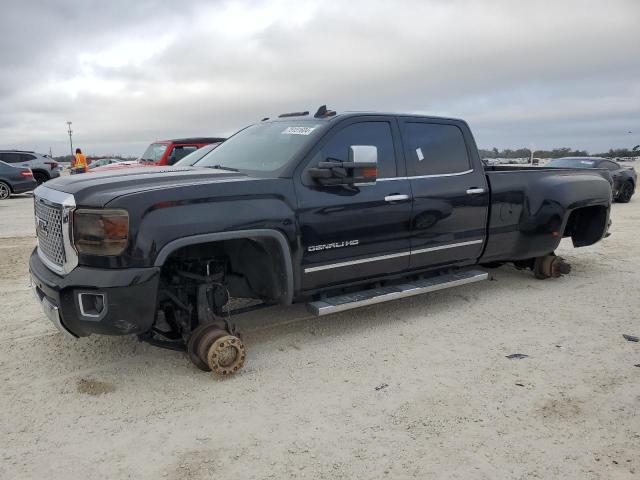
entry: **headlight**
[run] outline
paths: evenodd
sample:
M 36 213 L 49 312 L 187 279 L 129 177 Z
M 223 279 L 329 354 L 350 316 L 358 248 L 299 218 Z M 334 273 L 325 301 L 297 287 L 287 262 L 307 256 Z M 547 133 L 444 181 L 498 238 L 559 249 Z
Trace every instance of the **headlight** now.
M 129 221 L 128 212 L 124 210 L 99 210 L 79 209 L 74 212 L 73 223 L 73 231 L 74 243 L 78 253 L 92 255 L 113 256 L 121 254 L 126 248 L 128 240 Z

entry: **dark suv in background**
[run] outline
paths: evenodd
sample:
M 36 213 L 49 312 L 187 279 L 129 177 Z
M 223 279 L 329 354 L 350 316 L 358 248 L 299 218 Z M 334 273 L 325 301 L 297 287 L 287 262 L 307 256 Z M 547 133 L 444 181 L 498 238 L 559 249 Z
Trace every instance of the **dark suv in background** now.
M 39 185 L 49 180 L 60 176 L 58 163 L 48 156 L 43 154 L 36 153 L 32 151 L 10 150 L 0 150 L 0 160 L 15 167 L 25 167 L 31 169 L 34 178 Z

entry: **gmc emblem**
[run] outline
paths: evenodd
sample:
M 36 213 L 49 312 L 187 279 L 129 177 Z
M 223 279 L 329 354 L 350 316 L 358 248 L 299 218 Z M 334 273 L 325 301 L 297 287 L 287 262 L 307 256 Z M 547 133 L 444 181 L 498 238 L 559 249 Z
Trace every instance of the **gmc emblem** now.
M 37 233 L 43 232 L 44 236 L 48 236 L 48 222 L 38 217 L 36 217 L 36 229 Z

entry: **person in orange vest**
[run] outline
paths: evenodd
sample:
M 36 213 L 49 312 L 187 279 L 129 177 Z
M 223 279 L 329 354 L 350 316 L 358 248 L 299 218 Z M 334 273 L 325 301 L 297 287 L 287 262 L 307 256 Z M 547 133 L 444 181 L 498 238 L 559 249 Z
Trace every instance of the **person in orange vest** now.
M 77 148 L 75 152 L 75 158 L 72 163 L 71 174 L 87 173 L 87 166 L 87 161 L 85 155 L 82 153 L 80 148 Z

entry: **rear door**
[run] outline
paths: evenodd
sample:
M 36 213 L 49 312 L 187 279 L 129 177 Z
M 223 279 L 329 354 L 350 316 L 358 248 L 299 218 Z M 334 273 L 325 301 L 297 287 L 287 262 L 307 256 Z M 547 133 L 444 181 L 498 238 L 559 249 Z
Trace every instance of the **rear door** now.
M 295 182 L 298 201 L 298 213 L 303 251 L 301 260 L 302 290 L 308 290 L 325 286 L 379 276 L 404 270 L 408 267 L 410 253 L 409 247 L 411 204 L 411 195 L 409 183 L 405 176 L 397 124 L 394 118 L 372 116 L 346 120 L 335 127 L 323 137 L 309 154 L 305 167 Z M 327 159 L 348 160 L 350 146 L 376 146 L 378 154 L 378 181 L 373 184 L 355 186 L 322 186 L 317 184 L 308 176 L 307 169 Z
M 442 120 L 432 121 L 406 117 L 400 120 L 405 159 L 413 196 L 410 268 L 474 263 L 481 254 L 484 245 L 489 202 L 489 193 L 483 168 L 479 165 L 474 166 L 469 146 L 475 146 L 467 127 L 460 122 Z

